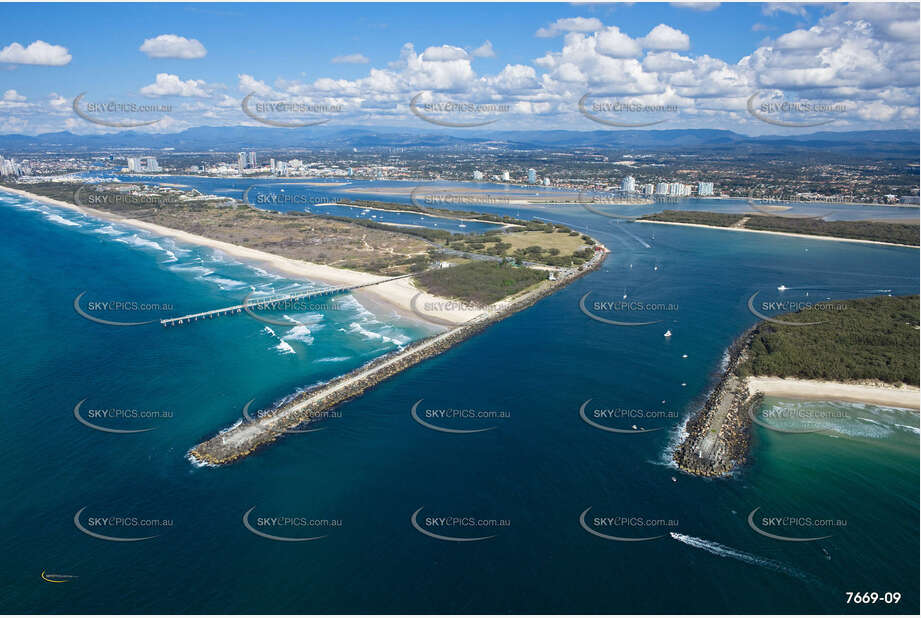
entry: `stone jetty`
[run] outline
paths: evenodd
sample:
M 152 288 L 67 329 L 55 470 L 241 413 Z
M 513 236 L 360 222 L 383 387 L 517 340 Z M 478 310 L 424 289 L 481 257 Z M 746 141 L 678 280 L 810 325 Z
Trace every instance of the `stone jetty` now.
M 193 447 L 188 453 L 192 460 L 203 465 L 223 465 L 244 457 L 284 435 L 286 431 L 314 419 L 333 407 L 357 396 L 386 379 L 426 359 L 439 354 L 483 330 L 493 323 L 526 308 L 600 266 L 606 255 L 606 251 L 598 250 L 589 262 L 554 281 L 549 281 L 537 289 L 506 302 L 502 301 L 488 311 L 457 327 L 434 336 L 420 340 L 400 350 L 380 357 L 353 371 L 324 384 L 304 392 L 291 401 L 250 422 L 242 422 Z
M 744 462 L 749 450 L 751 421 L 748 411 L 749 407 L 757 404 L 760 399 L 760 393 L 753 396 L 749 393 L 744 380 L 736 375 L 736 371 L 745 358 L 755 330 L 751 328 L 733 342 L 728 351 L 729 358 L 723 374 L 702 408 L 686 425 L 687 437 L 673 452 L 673 459 L 681 470 L 698 476 L 715 477 L 727 475 L 737 466 Z

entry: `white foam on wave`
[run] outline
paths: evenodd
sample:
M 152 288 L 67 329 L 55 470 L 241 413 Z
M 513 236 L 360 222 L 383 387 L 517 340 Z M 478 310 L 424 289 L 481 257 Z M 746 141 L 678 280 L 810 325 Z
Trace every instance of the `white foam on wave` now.
M 765 568 L 807 581 L 813 578 L 806 573 L 792 566 L 776 560 L 762 557 L 729 547 L 716 542 L 674 532 L 669 532 L 671 538 L 692 547 L 703 550 L 718 556 L 738 560 L 753 565 Z
M 287 341 L 277 335 L 275 331 L 267 326 L 263 328 L 263 331 L 279 342 L 272 348 L 283 354 L 296 354 L 296 352 Z
M 362 325 L 357 322 L 352 322 L 349 326 L 349 330 L 339 329 L 346 332 L 359 334 L 368 339 L 374 340 L 378 340 L 401 347 L 410 341 L 410 339 L 404 336 L 392 337 L 366 329 Z
M 116 237 L 116 242 L 120 242 L 126 244 L 137 247 L 152 249 L 162 252 L 166 252 L 163 246 L 152 240 L 142 237 L 137 234 L 131 234 L 133 235 L 117 238 Z
M 329 357 L 317 359 L 315 362 L 331 363 L 336 362 L 343 362 L 348 360 L 352 357 L 346 356 L 341 357 Z
M 49 212 L 41 211 L 46 219 L 52 222 L 68 226 L 83 227 L 80 223 L 67 219 L 57 214 Z
M 116 229 L 113 225 L 109 225 L 94 229 L 93 232 L 105 235 L 115 236 L 119 236 L 125 234 L 125 231 Z
M 202 277 L 202 280 L 216 284 L 221 290 L 235 289 L 247 285 L 243 282 L 236 280 L 218 276 L 211 276 L 212 272 Z
M 308 345 L 313 343 L 314 339 L 311 334 L 311 330 L 305 324 L 298 324 L 291 328 L 282 338 L 282 340 L 294 340 L 299 341 Z

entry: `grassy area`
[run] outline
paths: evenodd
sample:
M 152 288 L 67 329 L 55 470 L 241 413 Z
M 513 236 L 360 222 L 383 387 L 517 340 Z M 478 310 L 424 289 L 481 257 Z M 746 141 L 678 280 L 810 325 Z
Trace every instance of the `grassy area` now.
M 579 266 L 592 256 L 595 241 L 589 237 L 578 233 L 567 227 L 549 223 L 533 222 L 525 222 L 521 229 L 504 233 L 494 232 L 452 238 L 448 245 L 452 249 L 474 253 L 512 258 L 519 263 L 526 261 L 561 267 Z
M 900 297 L 881 296 L 843 301 L 830 301 L 836 309 L 813 308 L 779 316 L 778 320 L 826 323 L 808 326 L 790 326 L 764 322 L 759 325 L 750 347 L 749 357 L 738 369 L 740 376 L 761 375 L 835 381 L 874 380 L 890 383 L 919 385 L 919 296 Z
M 75 193 L 82 185 L 63 183 L 44 183 L 16 186 L 27 191 L 71 203 L 78 202 L 83 205 L 230 243 L 295 259 L 384 275 L 394 275 L 420 271 L 430 263 L 429 251 L 433 246 L 417 236 L 407 235 L 392 228 L 376 229 L 343 220 L 338 220 L 297 212 L 283 214 L 259 210 L 239 203 L 234 207 L 222 206 L 227 200 L 186 203 L 179 201 L 176 193 L 163 192 L 163 199 L 139 196 L 132 198 L 113 190 L 90 194 L 83 192 L 75 200 Z
M 919 226 L 914 224 L 895 223 L 868 221 L 828 221 L 817 219 L 764 215 L 753 215 L 696 211 L 684 211 L 666 210 L 661 212 L 640 217 L 640 220 L 662 221 L 716 226 L 721 227 L 737 226 L 744 229 L 781 232 L 840 238 L 885 242 L 915 246 L 919 246 Z
M 548 273 L 528 268 L 516 267 L 508 263 L 477 261 L 448 268 L 433 270 L 422 273 L 415 278 L 416 285 L 423 290 L 436 295 L 459 300 L 478 305 L 488 305 L 528 288 L 546 279 Z

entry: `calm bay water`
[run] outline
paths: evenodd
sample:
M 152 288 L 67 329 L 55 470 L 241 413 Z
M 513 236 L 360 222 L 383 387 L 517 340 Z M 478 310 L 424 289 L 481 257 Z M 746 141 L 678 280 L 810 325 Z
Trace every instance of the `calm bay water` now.
M 173 304 L 176 314 L 235 303 L 250 290 L 283 290 L 296 284 L 216 255 L 0 194 L 4 371 L 0 383 L 8 397 L 8 429 L 0 457 L 0 487 L 7 500 L 0 599 L 7 612 L 846 612 L 845 591 L 902 592 L 901 604 L 861 610 L 914 613 L 918 608 L 918 415 L 910 412 L 849 404 L 818 434 L 790 435 L 756 427 L 752 463 L 731 479 L 712 481 L 681 475 L 668 464 L 669 449 L 685 416 L 706 397 L 728 344 L 757 319 L 746 307 L 752 293 L 778 298 L 777 286 L 810 288 L 832 297 L 918 293 L 918 253 L 909 249 L 613 221 L 577 207 L 521 208 L 521 216 L 551 218 L 590 232 L 613 251 L 601 269 L 443 354 L 390 379 L 315 426 L 323 431 L 289 436 L 232 467 L 196 468 L 185 459 L 187 448 L 238 420 L 247 400 L 259 409 L 307 385 L 331 378 L 431 331 L 393 315 L 371 314 L 351 299 L 342 308 L 301 312 L 289 328 L 266 324 L 243 315 L 178 328 L 105 326 L 83 319 L 73 310 L 73 298 L 86 289 L 84 300 L 132 299 Z M 751 510 L 764 514 L 845 520 L 822 542 L 785 542 L 759 535 L 746 522 Z M 414 422 L 409 410 L 421 399 L 424 408 L 502 410 L 508 417 L 475 425 L 496 429 L 469 435 L 439 433 Z M 95 431 L 74 420 L 74 405 L 86 397 L 86 406 L 170 410 L 173 418 L 109 423 L 121 427 L 156 427 L 155 432 L 121 435 Z M 662 321 L 645 327 L 616 327 L 589 319 L 578 307 L 584 294 L 601 301 L 628 299 L 674 308 L 628 313 L 627 319 Z M 600 431 L 581 420 L 578 409 L 589 398 L 597 408 L 666 412 L 661 418 L 605 422 L 623 428 L 635 423 L 660 431 L 631 435 Z M 140 542 L 109 542 L 86 535 L 75 527 L 74 515 L 84 506 L 81 525 L 107 515 L 165 520 L 160 528 L 96 527 L 119 536 L 159 536 Z M 293 537 L 326 536 L 310 542 L 277 542 L 246 530 L 242 516 L 253 506 L 252 517 L 292 517 L 335 522 L 259 529 Z M 419 509 L 422 528 L 458 537 L 495 536 L 486 541 L 457 543 L 434 539 L 413 528 L 410 517 Z M 425 516 L 498 520 L 509 525 L 439 527 Z M 598 538 L 580 526 L 579 515 L 589 508 L 587 526 L 612 537 L 660 537 L 639 543 Z M 79 577 L 61 585 L 41 581 L 41 571 Z M 813 530 L 787 526 L 788 536 L 810 536 Z M 767 400 L 764 405 L 838 406 Z M 610 527 L 596 517 L 624 518 Z

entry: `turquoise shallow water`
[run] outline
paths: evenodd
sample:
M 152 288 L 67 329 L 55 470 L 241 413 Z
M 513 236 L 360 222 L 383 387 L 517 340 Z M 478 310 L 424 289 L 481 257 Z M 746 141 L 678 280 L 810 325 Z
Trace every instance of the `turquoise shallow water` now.
M 707 395 L 728 343 L 756 319 L 746 307 L 752 292 L 778 296 L 777 286 L 808 287 L 833 297 L 918 291 L 917 250 L 616 222 L 578 208 L 522 209 L 522 215 L 553 218 L 591 232 L 613 251 L 601 270 L 341 407 L 312 433 L 289 436 L 236 465 L 218 469 L 193 467 L 184 456 L 190 445 L 237 421 L 247 400 L 260 409 L 304 386 L 331 378 L 427 332 L 388 313 L 370 314 L 352 301 L 344 308 L 300 312 L 292 327 L 280 328 L 241 315 L 180 328 L 104 326 L 77 316 L 72 300 L 132 299 L 173 304 L 176 312 L 232 304 L 254 288 L 267 291 L 295 284 L 212 254 L 3 195 L 0 210 L 4 371 L 0 383 L 8 398 L 4 447 L 0 452 L 0 489 L 8 499 L 0 555 L 2 608 L 16 612 L 846 612 L 845 591 L 901 591 L 901 604 L 858 611 L 914 613 L 918 610 L 918 414 L 851 405 L 819 432 L 794 436 L 756 427 L 752 463 L 731 479 L 710 481 L 683 476 L 668 465 L 668 452 L 687 413 Z M 796 516 L 847 522 L 821 530 L 832 537 L 816 542 L 782 542 L 754 532 L 746 518 L 757 507 L 758 516 Z M 169 419 L 114 419 L 111 427 L 155 427 L 155 431 L 123 435 L 95 431 L 75 421 L 72 408 L 86 397 L 86 409 L 171 410 Z M 625 318 L 662 321 L 645 327 L 616 327 L 591 320 L 578 309 L 584 294 L 593 300 L 635 299 L 670 308 L 627 312 Z M 503 410 L 507 417 L 484 420 L 427 418 L 446 427 L 496 429 L 462 436 L 433 431 L 414 421 L 409 410 L 421 399 L 420 410 Z M 634 423 L 659 430 L 634 436 L 600 431 L 581 420 L 578 407 L 590 398 L 590 409 L 638 410 L 645 416 L 601 420 L 622 429 Z M 257 530 L 281 536 L 326 538 L 304 542 L 276 542 L 247 531 L 242 516 L 253 507 L 249 521 Z M 85 507 L 77 521 L 90 531 L 121 537 L 156 536 L 143 542 L 110 542 L 86 535 L 75 526 L 74 515 Z M 410 521 L 419 508 L 417 523 L 427 532 L 460 537 L 495 536 L 478 542 L 449 542 L 421 534 Z M 639 542 L 612 541 L 587 532 L 578 519 L 589 508 L 585 525 L 608 536 L 657 538 Z M 811 535 L 814 528 L 788 524 L 764 529 L 790 536 Z M 41 571 L 78 577 L 59 585 L 41 581 Z M 475 518 L 475 525 L 442 526 L 439 517 Z M 109 316 L 132 320 L 137 312 L 122 311 Z M 97 518 L 125 517 L 114 526 Z

